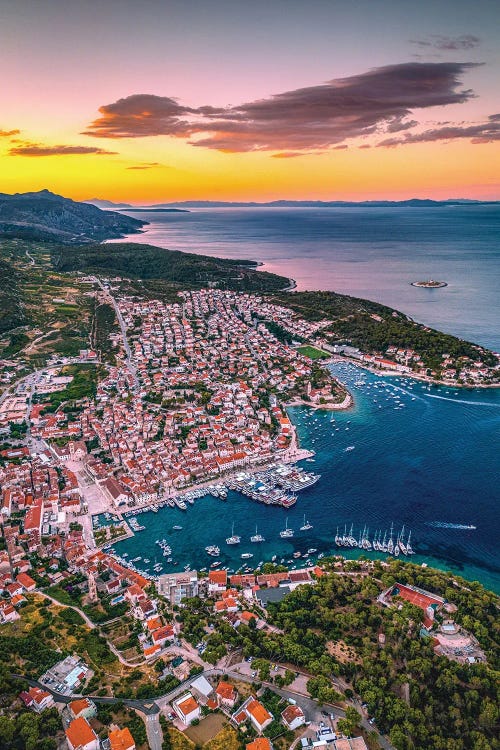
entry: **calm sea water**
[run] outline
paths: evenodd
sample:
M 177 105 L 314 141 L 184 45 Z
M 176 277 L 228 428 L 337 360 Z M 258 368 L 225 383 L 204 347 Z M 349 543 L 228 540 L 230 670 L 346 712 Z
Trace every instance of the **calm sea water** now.
M 500 206 L 452 206 L 435 208 L 229 209 L 204 209 L 175 214 L 142 213 L 134 215 L 151 223 L 143 234 L 129 236 L 135 242 L 147 242 L 168 248 L 216 256 L 251 259 L 264 263 L 264 269 L 295 279 L 299 290 L 310 289 L 333 290 L 378 301 L 402 310 L 422 322 L 500 351 L 499 300 L 500 264 Z M 448 287 L 438 290 L 417 289 L 410 282 L 429 278 L 447 281 Z
M 355 398 L 355 408 L 337 415 L 296 406 L 289 411 L 298 429 L 301 445 L 316 451 L 315 462 L 302 462 L 304 468 L 322 473 L 319 483 L 300 493 L 296 506 L 288 511 L 258 504 L 231 491 L 226 502 L 206 496 L 184 511 L 166 508 L 139 516 L 146 529 L 115 547 L 118 552 L 150 559 L 151 563 L 137 562 L 139 569 L 151 568 L 155 562 L 165 562 L 155 541 L 165 537 L 171 545 L 176 566 L 164 564 L 163 572 L 182 569 L 185 565 L 207 568 L 212 560 L 203 550 L 209 544 L 220 545 L 222 565 L 237 570 L 244 562 L 239 555 L 248 551 L 255 556 L 247 563 L 254 566 L 277 555 L 278 560 L 291 561 L 293 552 L 316 548 L 318 552 L 335 552 L 334 538 L 336 530 L 353 525 L 356 536 L 367 525 L 371 537 L 376 530 L 389 531 L 392 522 L 397 533 L 403 525 L 412 532 L 413 560 L 456 572 L 500 592 L 498 456 L 497 434 L 500 428 L 500 394 L 499 390 L 457 392 L 446 388 L 427 388 L 422 384 L 399 378 L 381 378 L 349 365 L 334 365 L 331 370 L 351 388 Z M 234 548 L 225 544 L 233 523 L 243 542 Z M 278 536 L 287 519 L 296 536 L 286 541 Z M 256 526 L 266 539 L 264 544 L 249 543 Z M 305 516 L 314 526 L 309 532 L 299 532 Z M 475 525 L 475 530 L 460 530 L 454 525 Z M 172 529 L 176 523 L 184 527 L 179 532 Z M 446 529 L 434 523 L 450 525 Z
M 236 570 L 242 563 L 241 552 L 250 552 L 255 556 L 245 563 L 253 566 L 276 555 L 278 560 L 291 560 L 293 551 L 333 552 L 336 529 L 353 524 L 357 535 L 365 525 L 373 532 L 403 526 L 412 531 L 412 543 L 418 555 L 411 559 L 453 571 L 500 592 L 498 433 L 500 428 L 500 390 L 429 389 L 418 382 L 393 378 L 379 378 L 348 365 L 335 365 L 332 371 L 353 390 L 355 408 L 335 416 L 298 407 L 289 410 L 303 445 L 316 451 L 315 462 L 302 465 L 323 475 L 317 484 L 300 494 L 296 506 L 289 511 L 261 506 L 232 491 L 226 502 L 206 496 L 185 512 L 168 508 L 139 516 L 146 530 L 115 546 L 118 552 L 150 559 L 135 563 L 144 569 L 164 560 L 155 540 L 167 538 L 178 566 L 164 565 L 163 571 L 208 567 L 212 559 L 203 551 L 207 544 L 219 544 L 222 564 Z M 196 211 L 188 214 L 140 215 L 154 222 L 146 233 L 129 239 L 204 254 L 255 259 L 265 263 L 265 268 L 297 280 L 299 289 L 331 289 L 377 300 L 402 310 L 428 324 L 500 350 L 498 276 L 500 211 L 495 206 L 433 209 L 228 209 Z M 422 290 L 409 286 L 412 280 L 431 277 L 449 282 L 443 290 Z M 233 520 L 243 543 L 236 548 L 225 545 Z M 278 536 L 287 519 L 296 532 L 293 540 L 283 540 Z M 259 546 L 248 542 L 257 525 L 267 541 Z M 299 532 L 305 514 L 314 527 L 308 532 Z M 455 529 L 455 525 L 476 525 L 476 530 Z M 176 524 L 184 526 L 180 532 L 171 528 Z M 353 385 L 361 379 L 366 385 Z

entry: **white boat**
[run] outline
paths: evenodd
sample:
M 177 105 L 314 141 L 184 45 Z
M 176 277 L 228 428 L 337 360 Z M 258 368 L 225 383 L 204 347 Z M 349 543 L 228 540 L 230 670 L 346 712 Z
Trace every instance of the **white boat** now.
M 294 536 L 294 532 L 293 529 L 289 528 L 288 525 L 288 518 L 286 521 L 286 526 L 284 530 L 280 531 L 280 537 L 283 538 L 290 538 Z
M 218 556 L 220 553 L 220 549 L 218 546 L 214 545 L 210 545 L 206 547 L 205 546 L 205 551 L 211 556 Z
M 393 524 L 391 524 L 391 527 L 390 538 L 387 544 L 387 551 L 389 554 L 393 554 L 394 550 L 394 544 L 392 536 L 393 536 Z
M 304 517 L 303 524 L 300 528 L 301 531 L 306 531 L 314 527 L 313 526 L 313 525 L 309 523 L 309 521 L 306 522 L 306 517 L 304 513 Z
M 253 557 L 253 555 L 254 554 L 246 552 L 248 553 L 242 553 L 241 555 L 241 559 L 249 559 Z
M 258 533 L 258 527 L 256 526 L 255 534 L 250 537 L 250 541 L 253 543 L 258 543 L 263 542 L 266 540 L 265 539 L 262 535 Z
M 345 448 L 344 452 L 348 452 L 354 450 L 355 448 L 355 446 L 349 446 Z
M 410 530 L 408 537 L 406 545 L 407 555 L 414 555 L 415 553 L 412 548 L 411 545 L 411 532 Z
M 174 525 L 173 528 L 175 530 L 182 530 L 183 527 L 179 525 Z
M 230 537 L 226 538 L 226 544 L 231 545 L 236 545 L 240 543 L 241 541 L 241 537 L 236 535 L 234 535 L 234 523 L 233 521 L 232 528 L 232 533 Z

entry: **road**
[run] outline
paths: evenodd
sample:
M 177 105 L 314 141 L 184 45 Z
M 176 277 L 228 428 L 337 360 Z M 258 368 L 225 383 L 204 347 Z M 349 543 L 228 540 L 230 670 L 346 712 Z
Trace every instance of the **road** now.
M 159 713 L 146 715 L 145 720 L 146 731 L 150 750 L 162 750 L 163 738 L 163 734 L 159 719 Z
M 123 699 L 124 704 L 145 714 L 145 725 L 151 750 L 161 750 L 162 740 L 162 733 L 159 721 L 159 713 L 170 703 L 189 688 L 191 684 L 199 675 L 187 679 L 167 694 L 149 700 Z M 308 718 L 319 722 L 322 716 L 318 703 L 306 695 L 287 688 L 279 688 L 272 683 L 262 682 L 263 687 L 268 687 L 284 698 L 296 700 Z M 227 676 L 233 679 L 249 683 L 254 681 L 252 677 L 233 669 L 220 669 L 216 667 L 207 667 L 202 674 L 206 678 Z M 57 701 L 67 703 L 79 696 L 65 696 L 36 681 L 28 680 L 29 684 L 35 685 L 49 691 Z M 337 718 L 343 718 L 345 714 L 344 710 L 335 705 L 323 704 L 321 710 L 325 710 Z M 118 702 L 122 699 L 89 695 L 95 703 L 112 704 Z M 377 740 L 384 750 L 395 750 L 387 738 L 377 733 Z M 364 716 L 360 723 L 367 732 L 372 732 L 377 729 L 370 725 Z M 21 679 L 26 679 L 19 675 L 12 675 Z
M 98 279 L 97 281 L 100 287 L 113 307 L 121 330 L 123 344 L 126 356 L 125 361 L 128 369 L 131 374 L 134 381 L 134 386 L 136 390 L 139 386 L 139 383 L 137 375 L 137 370 L 132 361 L 132 352 L 128 341 L 126 325 L 118 305 L 110 290 L 105 288 L 101 281 Z

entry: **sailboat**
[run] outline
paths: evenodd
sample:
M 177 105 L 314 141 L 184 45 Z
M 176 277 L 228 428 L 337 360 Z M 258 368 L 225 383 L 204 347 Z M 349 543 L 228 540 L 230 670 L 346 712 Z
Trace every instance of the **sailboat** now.
M 250 537 L 250 542 L 255 543 L 263 542 L 266 540 L 265 539 L 262 535 L 258 533 L 258 528 L 256 524 L 256 527 L 255 534 Z
M 300 528 L 301 531 L 306 531 L 314 527 L 313 526 L 313 525 L 309 523 L 309 521 L 306 522 L 306 517 L 304 513 L 303 525 Z
M 412 555 L 415 554 L 411 546 L 410 539 L 411 541 L 411 530 L 410 530 L 407 541 L 406 546 L 407 553 L 408 555 Z
M 389 542 L 387 544 L 387 550 L 389 554 L 393 554 L 394 550 L 393 533 L 393 524 L 391 524 L 391 529 Z
M 404 528 L 405 530 L 404 524 L 399 538 L 399 548 L 402 553 L 406 556 L 407 554 L 407 548 L 403 540 L 404 534 Z
M 335 542 L 336 546 L 341 546 L 341 538 L 339 535 L 338 530 L 338 526 L 337 526 L 335 538 Z
M 239 544 L 241 540 L 241 536 L 234 535 L 234 523 L 233 521 L 232 528 L 232 532 L 230 537 L 226 539 L 226 544 L 230 545 L 234 545 Z
M 288 518 L 286 521 L 286 526 L 284 530 L 280 531 L 280 537 L 283 538 L 289 538 L 294 536 L 294 532 L 293 529 L 289 528 L 288 525 Z
M 383 540 L 380 546 L 380 551 L 384 552 L 385 554 L 388 550 L 386 541 L 386 537 L 387 533 L 385 530 Z

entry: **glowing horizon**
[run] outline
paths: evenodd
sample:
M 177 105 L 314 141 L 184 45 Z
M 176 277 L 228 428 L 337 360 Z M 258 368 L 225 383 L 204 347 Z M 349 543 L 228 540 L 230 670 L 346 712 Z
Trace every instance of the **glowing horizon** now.
M 5 80 L 0 136 L 1 191 L 10 193 L 46 189 L 80 200 L 96 197 L 136 204 L 189 200 L 352 200 L 426 198 L 466 198 L 492 200 L 500 198 L 498 179 L 500 124 L 496 101 L 498 8 L 487 0 L 477 2 L 473 24 L 465 0 L 413 5 L 387 0 L 378 5 L 361 0 L 355 9 L 346 0 L 301 2 L 254 3 L 252 8 L 235 7 L 225 0 L 214 0 L 201 9 L 177 0 L 167 4 L 146 0 L 139 9 L 131 0 L 109 0 L 96 19 L 91 2 L 71 4 L 51 0 L 42 7 L 34 0 L 21 0 L 0 12 L 0 58 Z

